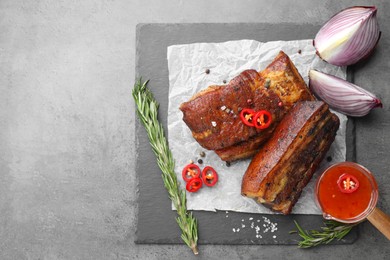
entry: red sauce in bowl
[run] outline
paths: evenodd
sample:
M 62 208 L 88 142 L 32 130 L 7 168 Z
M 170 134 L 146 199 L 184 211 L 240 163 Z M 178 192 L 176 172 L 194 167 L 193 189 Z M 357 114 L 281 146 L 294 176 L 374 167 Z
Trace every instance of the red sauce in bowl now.
M 328 168 L 320 177 L 317 183 L 316 192 L 317 200 L 323 212 L 325 218 L 334 219 L 343 222 L 357 222 L 365 218 L 372 210 L 376 204 L 378 195 L 377 190 L 377 185 L 373 176 L 368 170 L 359 164 L 348 162 L 342 162 L 334 165 Z M 339 181 L 340 177 L 343 178 L 343 175 L 352 176 L 354 177 L 355 182 L 358 181 L 358 187 L 352 192 L 347 192 L 343 191 Z

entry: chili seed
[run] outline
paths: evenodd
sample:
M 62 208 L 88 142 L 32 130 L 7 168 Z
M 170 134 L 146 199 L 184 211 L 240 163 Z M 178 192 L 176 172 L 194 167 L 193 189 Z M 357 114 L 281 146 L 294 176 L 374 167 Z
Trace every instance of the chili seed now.
M 203 161 L 202 159 L 198 159 L 197 161 L 200 165 L 201 163 L 202 165 Z
M 228 108 L 224 111 L 227 113 L 230 113 L 231 110 Z
M 189 161 L 189 164 L 193 164 L 194 162 L 191 158 Z
M 199 155 L 202 157 L 206 157 L 204 156 L 206 155 L 204 151 L 201 151 Z
M 211 73 L 210 72 L 210 69 L 206 69 L 205 72 L 207 74 Z

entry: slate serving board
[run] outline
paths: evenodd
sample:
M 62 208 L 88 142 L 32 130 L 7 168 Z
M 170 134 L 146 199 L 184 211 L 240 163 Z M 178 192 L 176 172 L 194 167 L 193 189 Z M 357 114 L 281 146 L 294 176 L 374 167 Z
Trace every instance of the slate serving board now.
M 240 23 L 236 24 L 141 24 L 137 25 L 136 52 L 136 76 L 151 80 L 148 85 L 160 104 L 159 117 L 167 133 L 167 122 L 168 94 L 169 86 L 167 60 L 167 46 L 177 44 L 185 44 L 197 42 L 222 42 L 231 40 L 252 39 L 260 41 L 310 39 L 314 37 L 320 27 L 307 24 L 253 24 Z M 306 229 L 318 229 L 323 223 L 322 217 L 318 215 L 292 215 L 288 216 L 230 212 L 220 211 L 216 212 L 194 211 L 194 215 L 198 220 L 199 244 L 297 244 L 298 236 L 288 233 L 295 228 L 293 220 L 298 221 Z M 137 158 L 136 171 L 138 182 L 138 218 L 136 236 L 136 243 L 170 244 L 183 243 L 180 237 L 180 230 L 175 220 L 176 212 L 171 210 L 171 204 L 161 178 L 161 172 L 157 165 L 155 157 L 152 151 L 145 131 L 139 121 L 136 119 L 136 144 Z M 347 160 L 355 161 L 355 130 L 353 121 L 349 119 L 347 130 Z M 344 240 L 335 243 L 352 243 L 358 238 L 358 230 L 354 229 Z M 272 233 L 270 223 L 277 223 Z M 353 73 L 349 70 L 348 75 L 351 81 Z M 256 232 L 255 226 L 259 226 L 260 230 Z

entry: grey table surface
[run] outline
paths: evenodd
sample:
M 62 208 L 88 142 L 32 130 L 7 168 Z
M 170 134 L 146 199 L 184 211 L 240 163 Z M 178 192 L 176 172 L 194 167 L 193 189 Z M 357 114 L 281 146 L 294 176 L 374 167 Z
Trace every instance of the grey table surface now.
M 356 121 L 357 131 L 357 160 L 374 172 L 379 184 L 380 199 L 378 206 L 390 213 L 390 195 L 388 151 L 390 147 L 390 90 L 388 81 L 390 76 L 390 4 L 385 1 L 243 1 L 123 1 L 74 1 L 29 1 L 1 0 L 0 5 L 0 238 L 0 259 L 241 259 L 311 259 L 315 258 L 344 259 L 390 259 L 390 243 L 368 223 L 361 224 L 360 237 L 354 244 L 315 248 L 311 250 L 300 250 L 293 246 L 244 246 L 202 245 L 197 258 L 183 245 L 134 245 L 137 207 L 137 198 L 135 172 L 134 123 L 136 119 L 131 92 L 135 74 L 135 32 L 137 23 L 235 23 L 294 22 L 320 25 L 339 10 L 352 5 L 377 5 L 382 38 L 373 56 L 366 62 L 355 67 L 355 82 L 377 94 L 383 100 L 384 108 Z

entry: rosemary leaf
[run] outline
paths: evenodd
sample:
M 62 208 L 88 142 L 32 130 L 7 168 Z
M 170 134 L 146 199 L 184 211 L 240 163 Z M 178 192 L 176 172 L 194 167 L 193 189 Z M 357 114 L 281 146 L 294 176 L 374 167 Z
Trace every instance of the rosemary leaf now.
M 352 229 L 352 228 L 358 224 L 346 224 L 331 220 L 327 220 L 329 221 L 325 221 L 325 227 L 321 227 L 321 231 L 313 230 L 305 231 L 295 220 L 294 222 L 297 228 L 297 231 L 292 231 L 289 233 L 298 233 L 302 240 L 298 242 L 299 248 L 309 248 L 323 244 L 328 244 L 334 240 L 340 240 L 346 236 Z
M 159 104 L 154 98 L 152 92 L 147 87 L 148 81 L 142 82 L 142 78 L 135 82 L 132 93 L 137 109 L 137 114 L 147 133 L 152 149 L 156 155 L 157 163 L 162 172 L 162 177 L 164 185 L 168 192 L 169 196 L 175 207 L 178 215 L 176 220 L 182 232 L 181 237 L 184 242 L 190 247 L 195 255 L 198 255 L 197 243 L 198 237 L 197 222 L 193 215 L 186 210 L 186 192 L 179 187 L 174 169 L 175 164 L 165 136 L 163 126 L 158 120 L 158 114 Z

